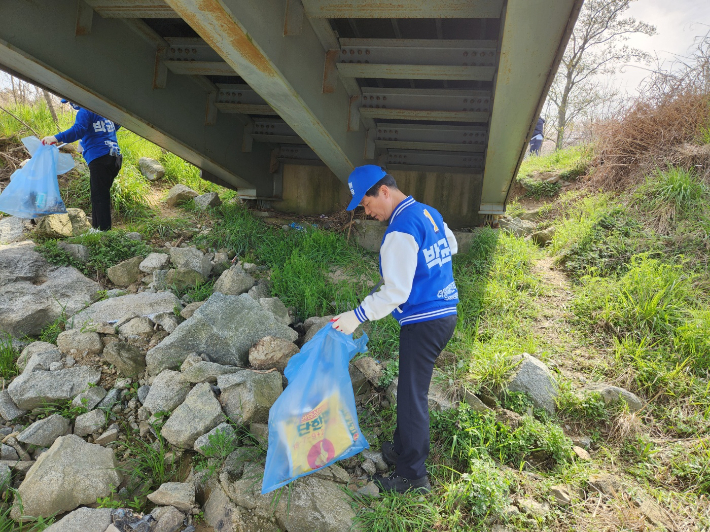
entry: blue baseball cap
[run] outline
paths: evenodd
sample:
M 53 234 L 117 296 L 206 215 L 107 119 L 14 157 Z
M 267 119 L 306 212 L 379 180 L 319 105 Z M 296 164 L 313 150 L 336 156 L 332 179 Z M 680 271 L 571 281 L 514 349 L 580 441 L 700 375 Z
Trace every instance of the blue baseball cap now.
M 386 173 L 382 168 L 376 165 L 364 165 L 354 169 L 349 176 L 348 181 L 348 186 L 353 197 L 347 208 L 348 212 L 354 210 L 360 203 L 369 189 L 384 177 Z

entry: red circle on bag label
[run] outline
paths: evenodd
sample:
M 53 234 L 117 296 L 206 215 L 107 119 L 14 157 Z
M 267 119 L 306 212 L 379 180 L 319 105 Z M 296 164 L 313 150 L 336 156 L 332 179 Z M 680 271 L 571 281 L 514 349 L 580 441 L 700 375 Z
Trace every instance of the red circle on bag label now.
M 314 444 L 309 451 L 307 455 L 307 459 L 309 466 L 313 469 L 317 469 L 322 467 L 335 457 L 335 450 L 333 444 L 327 439 L 322 439 Z

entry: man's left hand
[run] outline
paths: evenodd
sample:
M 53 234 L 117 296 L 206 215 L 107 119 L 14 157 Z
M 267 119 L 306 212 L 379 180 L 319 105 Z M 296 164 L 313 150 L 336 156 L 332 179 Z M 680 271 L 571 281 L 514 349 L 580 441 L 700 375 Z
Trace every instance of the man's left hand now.
M 338 315 L 333 318 L 332 323 L 333 321 L 332 327 L 341 332 L 348 334 L 352 334 L 356 330 L 360 323 L 354 311 L 349 311 Z

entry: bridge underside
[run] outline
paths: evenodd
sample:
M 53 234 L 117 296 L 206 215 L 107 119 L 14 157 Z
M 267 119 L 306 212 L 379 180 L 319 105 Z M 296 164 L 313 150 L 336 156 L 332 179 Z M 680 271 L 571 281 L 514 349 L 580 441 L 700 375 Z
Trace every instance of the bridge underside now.
M 284 191 L 284 164 L 325 166 L 343 183 L 355 165 L 378 164 L 403 177 L 413 190 L 428 189 L 436 207 L 465 203 L 462 208 L 473 215 L 502 213 L 510 186 L 581 5 L 581 0 L 445 0 L 349 0 L 0 0 L 0 67 L 113 120 L 201 168 L 204 178 L 260 198 L 282 198 Z

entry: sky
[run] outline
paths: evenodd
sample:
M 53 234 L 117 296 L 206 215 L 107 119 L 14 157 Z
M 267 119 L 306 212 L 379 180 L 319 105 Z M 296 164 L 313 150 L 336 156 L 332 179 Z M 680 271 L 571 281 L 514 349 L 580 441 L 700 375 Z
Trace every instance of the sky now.
M 668 65 L 679 56 L 688 56 L 690 51 L 694 46 L 694 39 L 699 36 L 703 36 L 710 31 L 710 0 L 635 0 L 625 14 L 653 25 L 658 29 L 655 36 L 637 35 L 631 36 L 627 44 L 645 51 Z M 621 88 L 633 95 L 644 77 L 648 75 L 648 71 L 635 65 L 627 65 L 617 76 Z

